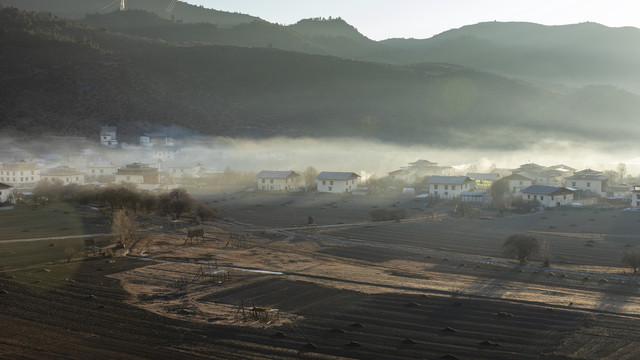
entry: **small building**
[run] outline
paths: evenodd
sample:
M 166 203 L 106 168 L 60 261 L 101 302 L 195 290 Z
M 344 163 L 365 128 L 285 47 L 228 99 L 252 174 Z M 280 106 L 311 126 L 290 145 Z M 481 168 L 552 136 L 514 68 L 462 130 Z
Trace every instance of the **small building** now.
M 10 185 L 4 183 L 0 183 L 0 205 L 2 205 L 8 203 L 10 204 L 15 203 L 15 199 L 13 194 L 14 190 L 14 187 Z
M 73 168 L 66 166 L 59 166 L 54 168 L 42 171 L 40 175 L 41 181 L 48 182 L 59 183 L 63 185 L 76 184 L 80 185 L 84 185 L 86 181 L 84 173 Z
M 391 179 L 401 181 L 407 184 L 413 184 L 416 180 L 416 174 L 406 169 L 400 169 L 388 173 L 388 175 Z
M 317 191 L 323 193 L 350 193 L 358 187 L 358 180 L 360 176 L 352 172 L 321 172 L 316 176 L 317 184 Z
M 105 125 L 107 126 L 101 126 L 100 133 L 100 144 L 108 147 L 113 148 L 117 147 L 118 143 L 117 138 L 117 126 L 111 126 Z
M 163 133 L 144 133 L 140 138 L 140 145 L 145 146 L 165 146 L 170 144 L 169 138 L 167 134 Z
M 437 163 L 422 159 L 421 159 L 411 163 L 410 162 L 408 167 L 403 168 L 409 171 L 417 178 L 422 178 L 426 176 L 441 175 L 448 175 L 453 173 L 454 171 L 453 167 L 447 166 L 439 166 Z
M 509 192 L 516 195 L 520 195 L 522 190 L 532 185 L 534 180 L 522 174 L 513 174 L 505 177 L 500 180 L 508 182 Z
M 539 201 L 542 206 L 547 207 L 551 207 L 570 206 L 573 201 L 573 190 L 565 187 L 560 187 L 540 185 L 532 185 L 522 190 L 522 199 L 525 201 Z
M 429 188 L 429 195 L 437 197 L 447 199 L 457 198 L 461 196 L 463 192 L 469 192 L 475 188 L 475 181 L 466 176 L 438 176 L 431 176 L 427 181 Z
M 610 178 L 599 171 L 590 169 L 586 169 L 574 173 L 574 175 L 566 178 L 566 186 L 579 189 L 585 191 L 601 196 L 606 196 L 608 185 L 608 179 Z
M 13 163 L 3 163 L 0 167 L 0 182 L 3 182 L 16 188 L 28 188 L 35 187 L 40 180 L 40 168 L 35 162 L 21 161 Z
M 115 177 L 116 183 L 129 183 L 136 184 L 137 187 L 148 190 L 156 188 L 160 186 L 158 169 L 150 166 L 149 164 L 137 163 L 132 163 L 124 166 L 117 170 Z
M 302 177 L 300 173 L 293 171 L 272 171 L 264 170 L 256 175 L 257 181 L 257 188 L 259 191 L 270 192 L 286 192 L 298 190 L 303 186 L 301 181 Z

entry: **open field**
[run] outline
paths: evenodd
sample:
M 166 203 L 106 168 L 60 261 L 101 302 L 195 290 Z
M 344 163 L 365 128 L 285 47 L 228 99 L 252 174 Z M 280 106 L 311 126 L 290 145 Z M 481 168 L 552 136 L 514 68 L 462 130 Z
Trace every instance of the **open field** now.
M 150 226 L 127 257 L 86 259 L 80 256 L 68 263 L 53 250 L 81 241 L 71 239 L 26 243 L 3 244 L 0 255 L 13 263 L 0 263 L 0 358 L 95 358 L 151 358 L 326 359 L 337 358 L 384 359 L 639 359 L 640 280 L 620 265 L 621 252 L 640 246 L 638 213 L 615 210 L 573 210 L 477 219 L 450 218 L 445 207 L 428 208 L 410 198 L 378 198 L 338 197 L 304 194 L 285 196 L 242 194 L 221 198 L 205 198 L 225 219 L 203 225 L 207 241 L 185 245 L 186 230 Z M 524 231 L 535 235 L 549 244 L 551 267 L 541 268 L 542 256 L 534 257 L 528 266 L 517 266 L 514 260 L 501 258 L 500 245 L 509 234 Z M 398 222 L 368 223 L 371 208 L 406 207 L 414 218 Z M 231 277 L 204 277 L 214 269 Z M 305 227 L 309 215 L 315 219 L 317 226 Z M 48 256 L 34 256 L 30 253 L 54 252 Z M 423 216 L 429 210 L 436 216 Z

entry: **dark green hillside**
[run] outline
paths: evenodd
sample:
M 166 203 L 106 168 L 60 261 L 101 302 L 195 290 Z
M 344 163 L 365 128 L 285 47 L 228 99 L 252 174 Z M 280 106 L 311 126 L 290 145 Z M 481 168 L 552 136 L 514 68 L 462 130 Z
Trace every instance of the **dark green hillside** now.
M 94 136 L 100 124 L 116 124 L 125 141 L 134 141 L 140 133 L 170 126 L 195 134 L 264 138 L 273 136 L 358 137 L 403 143 L 427 143 L 431 145 L 496 148 L 515 148 L 527 145 L 549 134 L 549 129 L 568 129 L 562 136 L 579 140 L 600 140 L 620 131 L 614 127 L 601 127 L 614 113 L 621 123 L 640 113 L 638 97 L 627 92 L 622 102 L 616 88 L 585 89 L 574 94 L 560 95 L 543 91 L 526 83 L 466 68 L 442 64 L 427 64 L 403 67 L 259 47 L 254 48 L 210 45 L 188 46 L 122 35 L 45 15 L 36 15 L 10 8 L 0 10 L 0 82 L 0 126 L 12 132 Z M 630 128 L 618 137 L 619 141 L 635 141 L 638 130 Z M 574 109 L 593 107 L 588 116 Z
M 174 5 L 173 9 L 168 11 L 172 0 L 126 0 L 126 9 L 150 11 L 163 18 L 176 20 L 187 23 L 199 23 L 203 22 L 215 24 L 221 27 L 230 27 L 241 24 L 253 22 L 259 18 L 248 15 L 208 9 L 179 1 Z M 87 14 L 108 13 L 119 9 L 120 2 L 113 0 L 0 0 L 0 5 L 11 6 L 30 11 L 49 12 L 59 16 L 74 19 L 84 18 Z

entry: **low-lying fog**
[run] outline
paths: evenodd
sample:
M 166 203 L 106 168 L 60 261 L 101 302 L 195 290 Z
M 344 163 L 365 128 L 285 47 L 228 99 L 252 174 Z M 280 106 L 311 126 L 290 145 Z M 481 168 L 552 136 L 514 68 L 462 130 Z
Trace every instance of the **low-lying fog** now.
M 310 165 L 321 171 L 344 171 L 355 172 L 365 177 L 372 175 L 382 177 L 419 159 L 425 159 L 443 166 L 454 166 L 462 175 L 466 172 L 485 172 L 493 168 L 516 168 L 523 164 L 532 162 L 545 166 L 564 164 L 577 169 L 616 170 L 618 163 L 625 163 L 628 175 L 640 174 L 640 156 L 632 151 L 605 144 L 591 144 L 545 139 L 522 149 L 506 151 L 502 150 L 459 148 L 433 148 L 428 145 L 399 145 L 359 139 L 304 139 L 278 138 L 263 140 L 255 140 L 220 138 L 205 139 L 201 138 L 176 140 L 175 159 L 165 161 L 165 166 L 193 166 L 199 162 L 205 167 L 221 171 L 227 168 L 240 171 L 257 172 L 261 170 L 290 170 L 303 171 Z M 121 149 L 111 150 L 100 146 L 97 141 L 83 144 L 74 149 L 69 147 L 69 141 L 58 147 L 51 140 L 45 144 L 35 141 L 28 143 L 4 140 L 0 144 L 0 150 L 15 146 L 31 151 L 33 155 L 44 154 L 78 152 L 90 146 L 91 150 L 99 152 L 103 155 L 103 160 L 118 166 L 134 162 L 151 162 L 149 150 L 133 144 L 123 144 Z

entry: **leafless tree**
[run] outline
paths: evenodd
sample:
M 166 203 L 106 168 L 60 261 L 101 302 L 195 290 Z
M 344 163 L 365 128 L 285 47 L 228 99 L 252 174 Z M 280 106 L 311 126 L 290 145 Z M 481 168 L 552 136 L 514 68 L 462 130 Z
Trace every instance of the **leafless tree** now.
M 125 209 L 121 209 L 114 212 L 112 223 L 112 228 L 113 232 L 117 235 L 117 246 L 122 248 L 126 248 L 128 244 L 129 239 L 134 232 L 134 223 L 132 219 L 130 214 Z
M 510 236 L 506 239 L 502 246 L 504 256 L 514 257 L 519 260 L 521 265 L 525 265 L 529 257 L 540 249 L 540 245 L 538 241 L 534 236 L 526 234 L 518 233 Z
M 624 252 L 622 255 L 621 262 L 625 265 L 631 268 L 632 268 L 634 274 L 637 273 L 640 268 L 640 250 L 634 250 L 636 251 Z

